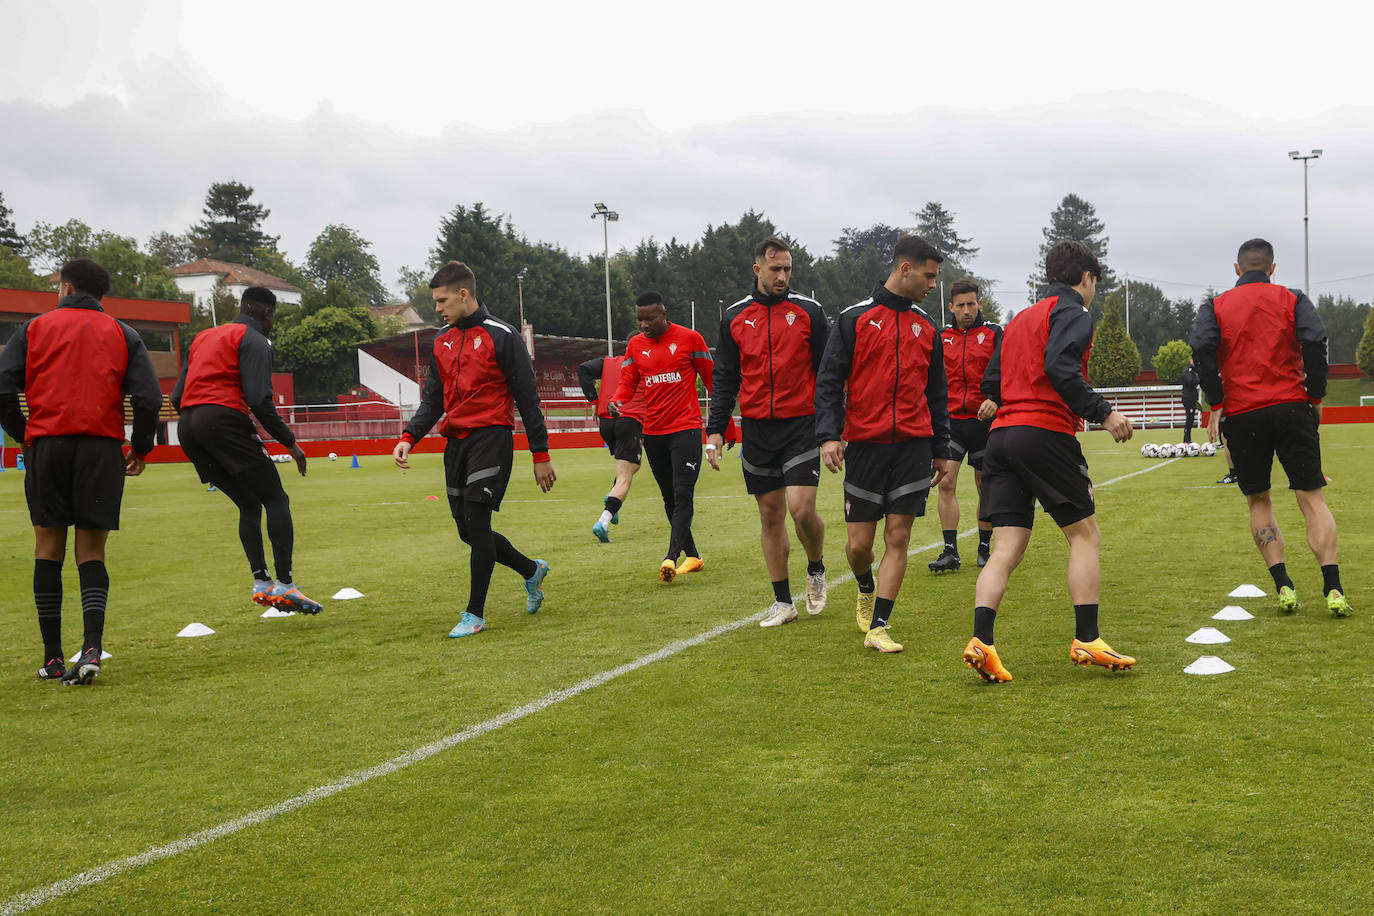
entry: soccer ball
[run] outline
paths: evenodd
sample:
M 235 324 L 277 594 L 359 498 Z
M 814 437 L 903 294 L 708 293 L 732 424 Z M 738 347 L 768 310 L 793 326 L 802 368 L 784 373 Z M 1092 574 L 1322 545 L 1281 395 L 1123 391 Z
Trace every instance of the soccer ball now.
M 1140 454 L 1144 457 L 1150 457 L 1150 444 L 1146 443 L 1141 446 L 1140 450 Z
M 1217 451 L 1216 444 L 1209 442 L 1201 445 L 1201 451 L 1202 455 L 1210 457 L 1215 455 Z
M 1159 457 L 1159 445 L 1152 443 L 1147 443 L 1142 448 L 1142 453 L 1145 457 L 1152 458 Z
M 1200 447 L 1195 443 L 1188 443 L 1184 445 L 1186 457 L 1197 457 L 1201 452 Z
M 330 452 L 327 457 L 329 461 L 336 461 L 338 456 L 335 452 Z

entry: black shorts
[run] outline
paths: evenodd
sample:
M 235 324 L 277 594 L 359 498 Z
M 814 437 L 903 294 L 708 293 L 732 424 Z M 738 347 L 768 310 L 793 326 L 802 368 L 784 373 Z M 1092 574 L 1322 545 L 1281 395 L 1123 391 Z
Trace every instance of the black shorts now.
M 951 438 L 950 443 L 951 459 L 961 462 L 967 454 L 969 466 L 977 470 L 982 470 L 986 446 L 992 420 L 980 420 L 976 418 L 963 419 L 949 418 Z
M 218 485 L 244 474 L 278 474 L 275 465 L 268 455 L 251 419 L 240 411 L 219 405 L 207 404 L 189 407 L 181 413 L 178 425 L 178 437 L 182 448 L 195 467 L 202 482 Z
M 894 443 L 851 442 L 847 444 L 844 454 L 844 471 L 845 518 L 847 522 L 874 522 L 887 515 L 902 515 L 923 516 L 931 484 L 932 470 L 931 440 L 926 437 Z
M 78 528 L 112 531 L 118 529 L 125 474 L 123 442 L 109 437 L 74 435 L 38 438 L 28 450 L 24 486 L 32 524 L 40 527 L 63 528 L 73 525 Z
M 773 419 L 741 419 L 741 461 L 748 494 L 759 495 L 789 486 L 818 486 L 820 477 L 819 448 L 816 439 L 814 415 L 795 418 Z
M 464 438 L 448 438 L 444 454 L 444 463 L 448 498 L 453 518 L 462 518 L 462 503 L 467 501 L 491 506 L 494 511 L 498 511 L 512 472 L 513 460 L 513 430 L 508 427 L 487 427 L 475 430 Z
M 642 425 L 640 421 L 624 416 L 615 418 L 599 418 L 599 433 L 616 460 L 623 460 L 637 465 L 641 463 L 642 441 Z
M 1287 475 L 1290 489 L 1312 491 L 1325 487 L 1325 479 L 1321 466 L 1319 430 L 1315 408 L 1308 402 L 1293 402 L 1266 407 L 1234 416 L 1222 416 L 1221 429 L 1234 462 L 1240 490 L 1248 496 L 1270 490 L 1273 459 L 1277 457 Z
M 980 496 L 980 520 L 989 522 L 995 527 L 1033 528 L 1034 504 L 1037 499 L 1059 527 L 1063 528 L 1096 514 L 1093 491 L 1087 464 L 1076 436 L 1029 426 L 1014 426 L 993 430 L 989 435 L 984 462 L 984 473 Z

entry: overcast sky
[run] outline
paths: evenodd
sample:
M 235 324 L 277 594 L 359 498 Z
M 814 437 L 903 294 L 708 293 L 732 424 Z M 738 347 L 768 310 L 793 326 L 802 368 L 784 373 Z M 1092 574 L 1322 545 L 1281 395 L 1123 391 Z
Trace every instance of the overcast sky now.
M 1276 244 L 1280 282 L 1303 286 L 1303 175 L 1286 151 L 1324 149 L 1310 171 L 1312 290 L 1374 300 L 1374 106 L 1370 103 L 1369 38 L 1357 6 L 1319 0 L 1302 4 L 1105 3 L 807 3 L 465 3 L 392 0 L 386 3 L 201 2 L 0 0 L 0 188 L 20 230 L 73 218 L 143 240 L 158 230 L 182 231 L 197 219 L 210 183 L 234 178 L 252 186 L 272 214 L 265 227 L 296 262 L 325 224 L 346 223 L 372 242 L 391 287 L 401 265 L 423 266 L 445 211 L 478 201 L 511 217 L 521 233 L 583 254 L 601 249 L 601 226 L 587 217 L 600 200 L 622 214 L 611 228 L 612 249 L 646 238 L 690 240 L 753 207 L 820 256 L 845 226 L 904 225 L 928 199 L 943 202 L 981 251 L 972 268 L 997 280 L 998 299 L 1019 306 L 1050 211 L 1068 191 L 1092 201 L 1110 236 L 1109 263 L 1117 272 L 1154 281 L 1175 298 L 1230 284 L 1237 243 L 1259 234 Z

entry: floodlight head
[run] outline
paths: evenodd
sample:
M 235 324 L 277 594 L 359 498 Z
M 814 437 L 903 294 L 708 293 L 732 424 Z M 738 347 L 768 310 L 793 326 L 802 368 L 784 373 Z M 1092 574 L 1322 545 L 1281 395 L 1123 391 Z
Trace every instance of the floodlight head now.
M 1297 159 L 1300 155 L 1300 151 L 1296 150 L 1293 150 L 1288 153 L 1291 159 Z
M 599 213 L 604 212 L 608 209 L 604 203 L 600 202 L 594 204 L 595 210 Z
M 522 280 L 527 276 L 528 269 L 523 267 L 518 270 L 517 275 L 517 279 Z
M 1310 152 L 1313 158 L 1317 158 L 1321 156 L 1324 150 L 1321 149 L 1314 149 Z
M 607 211 L 605 215 L 608 221 L 618 221 L 619 217 L 618 212 L 612 211 Z

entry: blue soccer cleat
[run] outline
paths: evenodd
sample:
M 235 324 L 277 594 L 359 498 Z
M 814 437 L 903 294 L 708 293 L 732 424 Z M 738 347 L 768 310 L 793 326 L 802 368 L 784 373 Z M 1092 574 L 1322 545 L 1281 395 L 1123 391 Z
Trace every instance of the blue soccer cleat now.
M 484 618 L 465 611 L 462 615 L 459 622 L 448 634 L 449 638 L 459 638 L 474 635 L 486 630 L 486 623 Z
M 306 597 L 294 584 L 278 582 L 274 587 L 269 597 L 272 604 L 280 610 L 312 615 L 320 613 L 323 609 L 323 604 Z
M 614 526 L 619 524 L 619 519 L 618 510 L 612 513 L 611 522 Z M 603 506 L 607 505 L 611 494 L 607 493 L 603 499 Z
M 605 526 L 599 519 L 594 525 L 591 532 L 596 536 L 599 541 L 603 543 L 610 543 L 611 539 Z
M 550 571 L 551 567 L 545 560 L 535 558 L 536 570 L 532 576 L 524 580 L 527 597 L 526 609 L 529 614 L 535 614 L 540 608 L 544 599 L 544 594 L 541 586 L 544 579 Z

